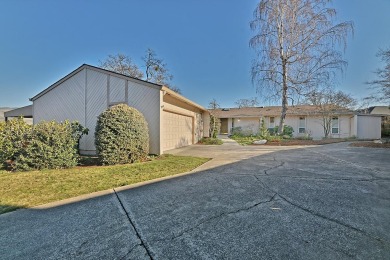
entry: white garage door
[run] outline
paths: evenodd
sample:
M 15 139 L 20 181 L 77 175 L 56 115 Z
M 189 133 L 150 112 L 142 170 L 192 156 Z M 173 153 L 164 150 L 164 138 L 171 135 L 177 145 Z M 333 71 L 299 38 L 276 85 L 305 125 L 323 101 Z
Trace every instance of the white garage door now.
M 162 144 L 163 151 L 180 147 L 192 144 L 193 134 L 193 128 L 192 117 L 182 115 L 164 111 L 163 114 Z

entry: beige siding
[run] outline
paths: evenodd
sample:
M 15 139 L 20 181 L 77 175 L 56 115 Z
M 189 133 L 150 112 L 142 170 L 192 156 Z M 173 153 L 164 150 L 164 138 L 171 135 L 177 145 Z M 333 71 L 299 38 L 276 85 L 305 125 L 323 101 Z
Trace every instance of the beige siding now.
M 144 116 L 148 124 L 149 132 L 149 141 L 150 153 L 157 154 L 161 154 L 160 147 L 160 112 L 161 108 L 160 99 L 160 90 L 155 88 L 149 87 L 132 81 L 128 81 L 128 105 L 135 108 L 141 112 Z
M 208 112 L 204 112 L 203 114 L 202 112 L 203 129 L 203 137 L 209 137 L 210 135 L 210 114 Z
M 196 108 L 181 101 L 174 98 L 169 95 L 164 95 L 163 100 L 163 108 L 165 116 L 167 112 L 172 113 L 187 117 L 187 118 L 191 118 L 193 126 L 192 134 L 193 136 L 193 143 L 197 143 L 204 135 L 204 117 L 199 109 Z M 166 144 L 164 139 L 168 132 L 173 130 L 167 121 L 162 120 L 161 122 L 162 132 L 162 136 L 161 140 L 163 149 L 163 151 L 167 149 L 171 146 Z M 182 138 L 175 133 L 177 139 L 175 140 L 186 139 L 187 134 L 182 132 L 182 133 L 179 132 L 178 134 L 182 135 Z M 183 118 L 179 119 L 183 121 Z M 169 136 L 168 139 L 172 139 Z M 184 146 L 185 144 L 181 145 Z
M 236 120 L 235 118 L 234 126 L 237 127 L 241 127 L 244 133 L 247 134 L 254 134 L 258 133 L 260 125 L 260 118 L 237 118 Z
M 110 104 L 121 103 L 125 103 L 126 99 L 126 93 L 125 95 L 126 90 L 125 88 L 126 84 L 126 80 L 112 76 L 110 77 L 109 92 L 109 102 Z
M 37 123 L 43 120 L 47 121 L 50 120 L 62 121 L 67 120 L 76 120 L 83 124 L 85 123 L 84 107 L 85 105 L 85 70 L 82 70 L 71 78 L 37 99 L 33 102 L 33 115 L 34 123 Z
M 163 124 L 162 137 L 162 147 L 163 151 L 181 147 L 193 144 L 193 130 L 194 119 L 193 117 L 164 111 L 163 114 L 163 119 L 162 126 Z
M 109 75 L 93 70 L 88 69 L 86 78 L 87 86 L 86 110 L 84 110 L 86 113 L 86 126 L 89 130 L 89 134 L 83 137 L 80 144 L 80 149 L 82 153 L 94 154 L 96 150 L 94 143 L 95 128 L 97 122 L 98 116 L 108 108 L 107 95 L 107 87 L 110 79 Z
M 306 129 L 306 133 L 315 139 L 320 139 L 324 137 L 324 132 L 322 124 L 322 118 L 313 116 L 301 116 L 305 117 L 306 123 L 305 127 Z M 260 125 L 260 118 L 234 118 L 234 127 L 242 127 L 243 131 L 249 133 L 257 133 L 259 129 Z M 337 138 L 346 138 L 350 137 L 354 135 L 353 130 L 351 127 L 353 124 L 351 116 L 347 115 L 348 116 L 339 116 L 339 134 L 334 134 L 330 137 Z M 295 137 L 304 136 L 305 134 L 299 134 L 299 116 L 287 116 L 285 120 L 285 125 L 291 126 L 294 130 L 293 135 Z M 264 117 L 266 127 L 269 128 L 271 127 L 270 122 L 270 117 Z M 274 117 L 274 126 L 278 126 L 279 124 L 280 117 Z M 232 126 L 232 121 L 233 120 L 229 119 L 229 130 Z
M 356 116 L 355 115 L 357 137 L 360 139 L 380 139 L 381 137 L 381 117 L 379 116 L 364 116 L 360 115 Z
M 148 123 L 150 140 L 150 153 L 160 154 L 160 113 L 161 107 L 159 86 L 153 87 L 141 84 L 123 77 L 108 73 L 103 72 L 93 68 L 86 68 L 67 79 L 63 82 L 35 100 L 33 104 L 33 109 L 34 123 L 44 120 L 54 120 L 58 121 L 71 120 L 76 120 L 89 129 L 89 134 L 81 139 L 80 144 L 80 152 L 84 154 L 96 154 L 96 149 L 94 143 L 94 134 L 98 116 L 111 105 L 118 103 L 125 103 L 128 99 L 128 105 L 134 107 L 144 115 Z

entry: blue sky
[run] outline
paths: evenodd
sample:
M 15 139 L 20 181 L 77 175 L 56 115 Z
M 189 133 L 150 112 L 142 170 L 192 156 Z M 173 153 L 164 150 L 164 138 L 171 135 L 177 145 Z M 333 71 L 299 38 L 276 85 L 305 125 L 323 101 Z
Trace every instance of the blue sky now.
M 28 99 L 84 63 L 96 65 L 109 54 L 123 53 L 131 56 L 136 63 L 141 64 L 141 58 L 148 47 L 154 49 L 159 57 L 163 58 L 174 76 L 173 84 L 180 88 L 185 96 L 206 107 L 213 97 L 224 107 L 232 107 L 237 99 L 256 96 L 255 87 L 251 84 L 250 68 L 254 53 L 248 43 L 252 34 L 249 25 L 257 0 L 168 0 L 94 1 L 90 0 L 78 1 L 69 0 L 65 1 L 32 1 L 2 0 L 0 7 L 0 106 L 16 107 L 30 104 Z M 370 92 L 364 82 L 374 78 L 373 71 L 382 65 L 375 55 L 379 48 L 390 48 L 390 0 L 343 0 L 334 2 L 339 21 L 353 20 L 355 27 L 355 36 L 349 38 L 345 57 L 349 64 L 345 75 L 340 78 L 337 88 L 347 92 L 358 98 L 366 96 Z

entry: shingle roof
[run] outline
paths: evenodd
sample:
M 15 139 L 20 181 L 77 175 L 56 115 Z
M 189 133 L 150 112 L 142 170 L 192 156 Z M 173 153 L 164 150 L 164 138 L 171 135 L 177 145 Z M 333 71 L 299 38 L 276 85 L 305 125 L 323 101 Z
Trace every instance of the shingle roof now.
M 278 116 L 281 114 L 282 106 L 270 106 L 268 107 L 256 107 L 234 108 L 226 108 L 214 109 L 208 110 L 213 114 L 220 118 L 237 118 L 250 117 L 273 116 Z M 306 105 L 298 105 L 296 106 L 290 106 L 287 111 L 287 115 L 314 115 L 319 114 L 318 108 L 316 106 Z M 337 114 L 354 114 L 353 110 L 345 109 L 341 109 L 335 112 Z

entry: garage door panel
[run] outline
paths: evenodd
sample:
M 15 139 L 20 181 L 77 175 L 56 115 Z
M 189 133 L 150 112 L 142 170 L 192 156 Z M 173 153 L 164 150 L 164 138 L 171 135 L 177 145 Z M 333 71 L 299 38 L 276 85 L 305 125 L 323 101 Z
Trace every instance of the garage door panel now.
M 187 116 L 164 111 L 163 114 L 163 128 L 162 135 L 163 151 L 180 147 L 192 144 L 193 134 L 193 121 L 192 117 Z

